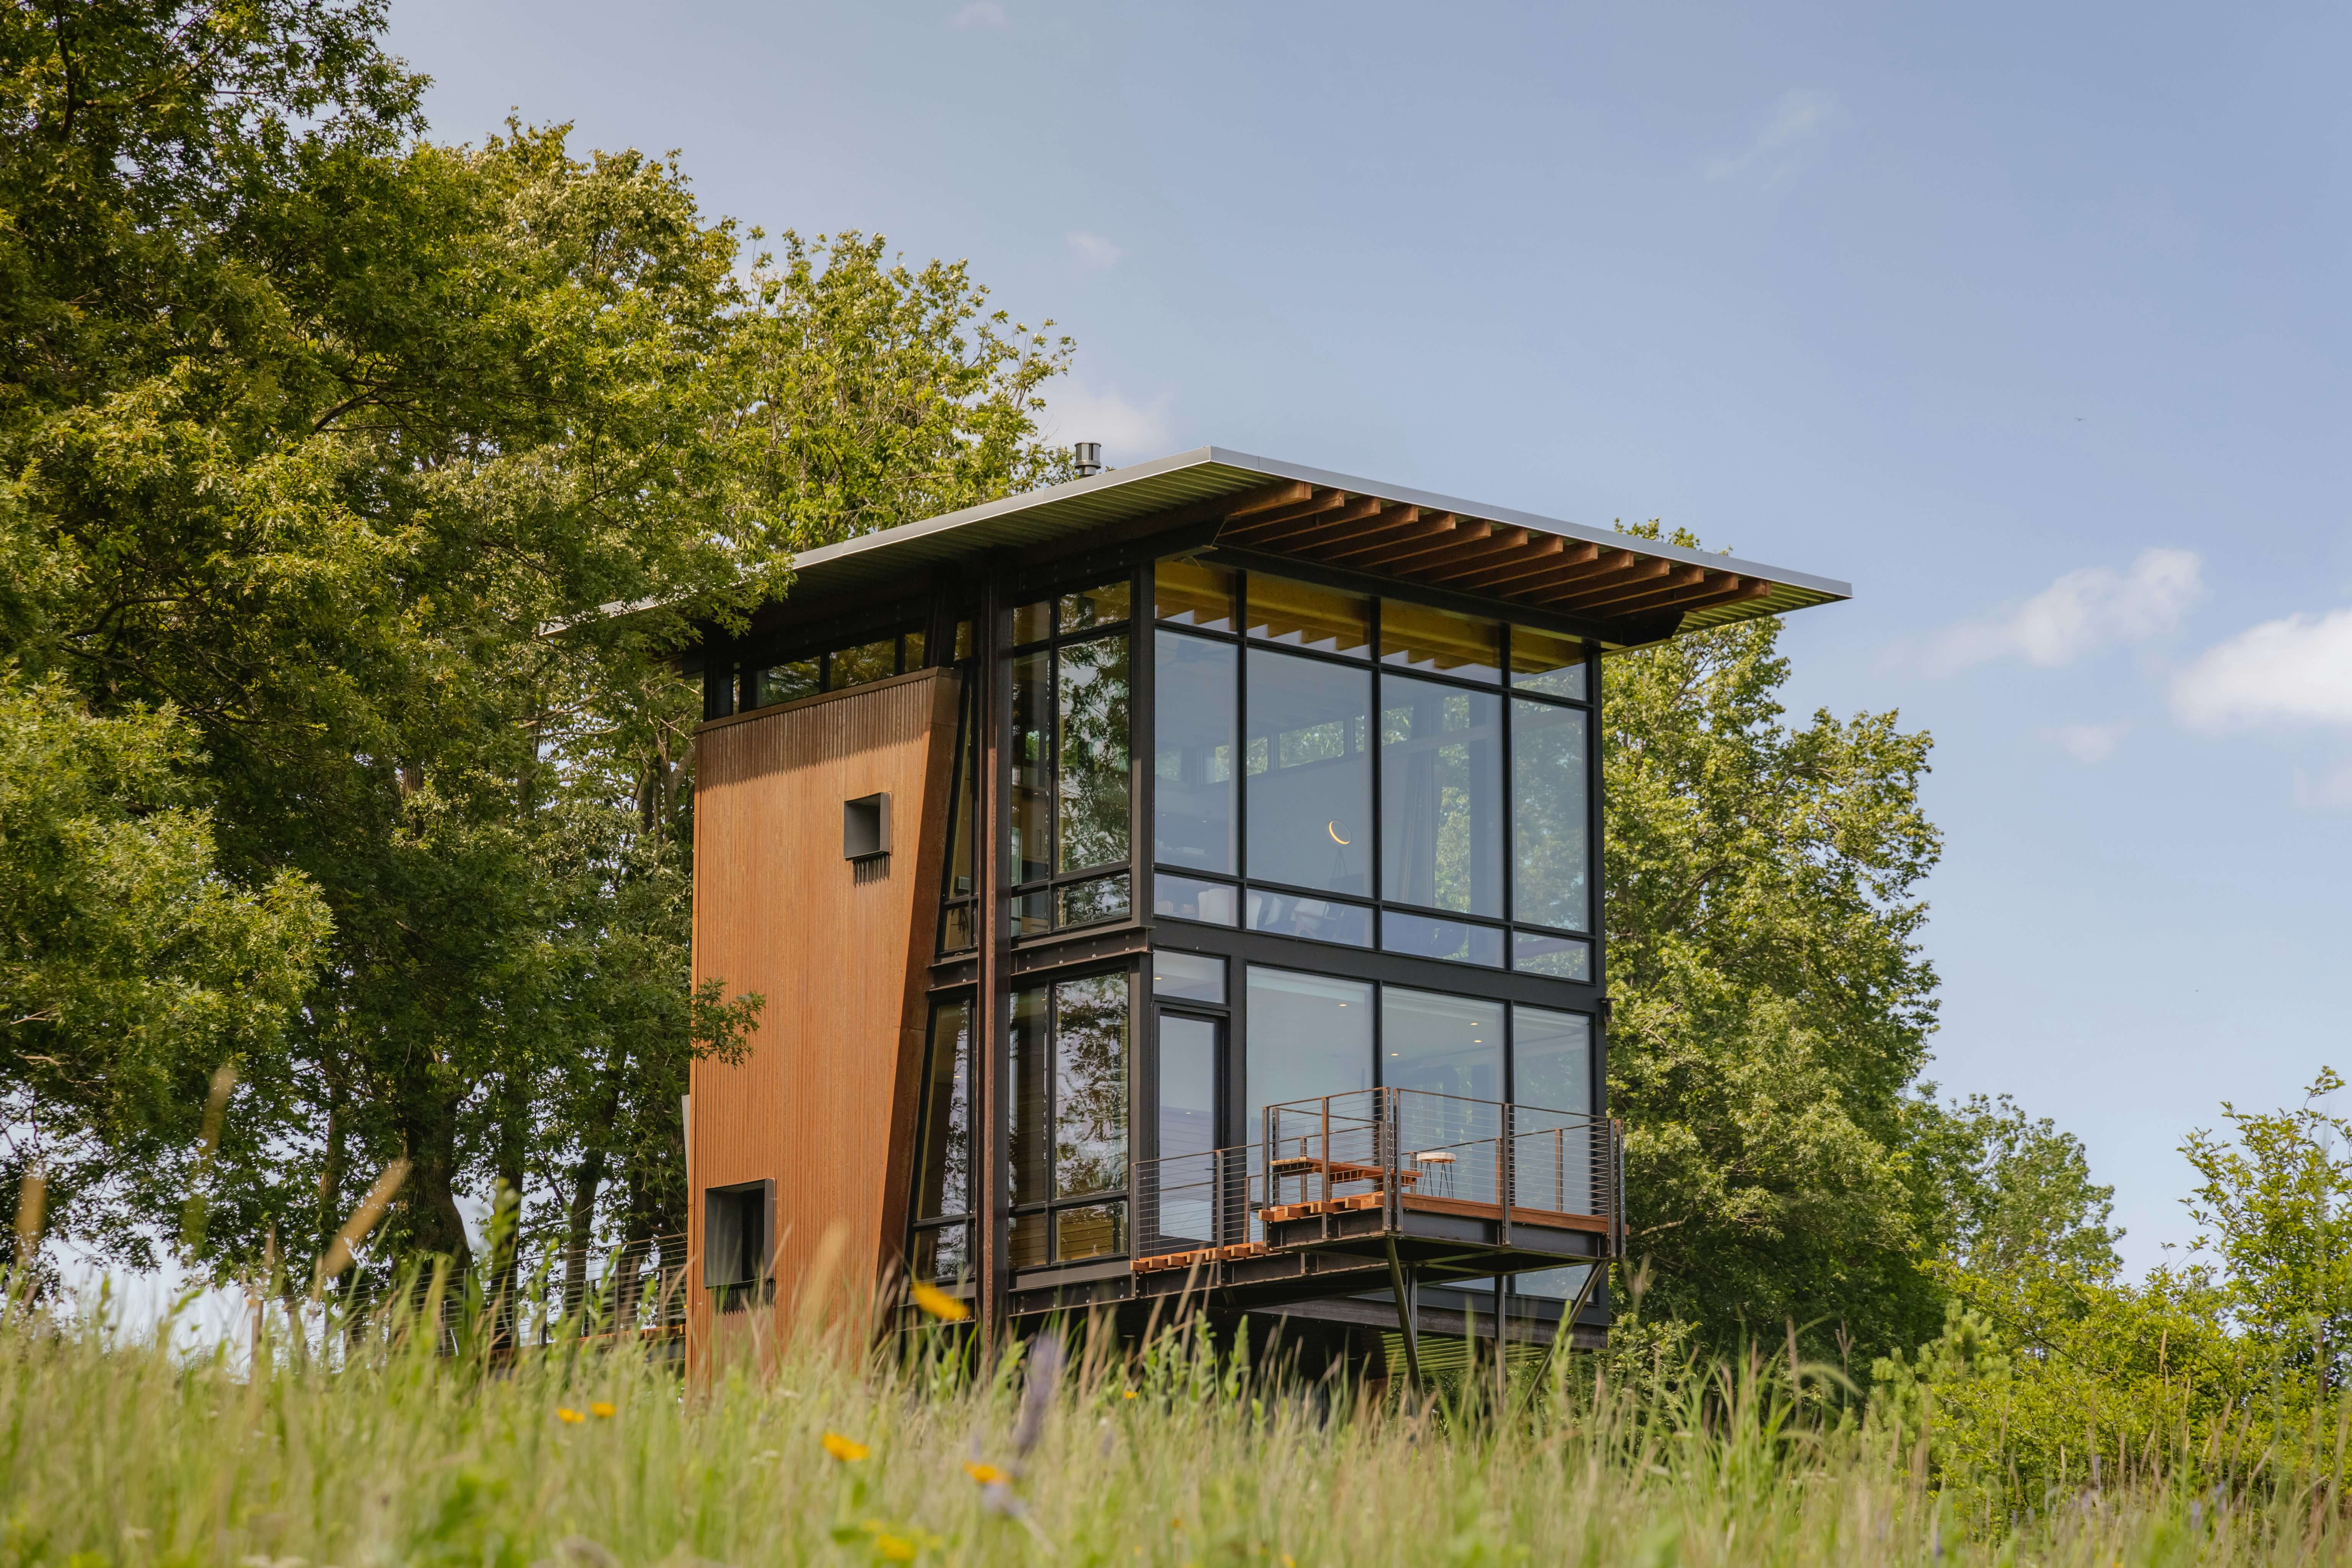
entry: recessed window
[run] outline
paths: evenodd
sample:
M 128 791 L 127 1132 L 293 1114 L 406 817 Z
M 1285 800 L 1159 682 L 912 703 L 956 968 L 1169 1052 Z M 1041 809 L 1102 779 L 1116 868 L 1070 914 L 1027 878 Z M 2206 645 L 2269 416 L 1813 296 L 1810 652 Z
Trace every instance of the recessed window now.
M 706 1189 L 704 1216 L 704 1285 L 718 1297 L 721 1310 L 739 1310 L 765 1296 L 772 1258 L 772 1182 L 761 1181 Z
M 866 860 L 888 855 L 891 847 L 889 794 L 879 793 L 844 803 L 844 857 L 849 860 Z

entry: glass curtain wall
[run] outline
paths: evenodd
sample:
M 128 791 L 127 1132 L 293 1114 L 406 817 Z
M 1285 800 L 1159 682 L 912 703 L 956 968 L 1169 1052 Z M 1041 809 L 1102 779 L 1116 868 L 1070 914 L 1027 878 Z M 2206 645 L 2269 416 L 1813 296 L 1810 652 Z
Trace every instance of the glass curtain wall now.
M 919 1089 L 918 1123 L 910 1207 L 914 1221 L 908 1257 L 910 1278 L 944 1284 L 955 1284 L 968 1274 L 972 1263 L 972 1072 L 971 1004 L 968 998 L 935 1005 L 931 1015 L 925 1064 Z
M 1010 1261 L 1016 1269 L 1118 1255 L 1126 1250 L 1130 977 L 1115 973 L 1015 992 L 1013 1009 L 1010 1153 L 1013 1208 Z
M 1423 957 L 1592 983 L 1591 724 L 1586 645 L 1558 634 L 1181 560 L 1159 563 L 1155 574 L 1154 914 Z
M 1024 937 L 1127 917 L 1131 908 L 1130 763 L 1129 584 L 1121 581 L 1019 606 L 1013 616 L 1011 823 L 1013 934 Z

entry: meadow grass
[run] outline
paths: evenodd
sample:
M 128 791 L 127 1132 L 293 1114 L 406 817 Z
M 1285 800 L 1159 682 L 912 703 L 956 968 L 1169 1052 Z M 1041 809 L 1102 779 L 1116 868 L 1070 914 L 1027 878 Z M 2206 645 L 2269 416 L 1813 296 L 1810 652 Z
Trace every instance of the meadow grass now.
M 221 1564 L 236 1568 L 506 1568 L 906 1562 L 1100 1564 L 1737 1564 L 2304 1563 L 2343 1555 L 2333 1481 L 2230 1506 L 2152 1489 L 2056 1498 L 2015 1521 L 1933 1484 L 1923 1451 L 1903 1454 L 1792 1389 L 1786 1364 L 1762 1356 L 1638 1391 L 1612 1388 L 1591 1356 L 1563 1356 L 1521 1383 L 1499 1416 L 1477 1379 L 1431 1395 L 1250 1376 L 1199 1331 L 1166 1331 L 1137 1352 L 1075 1325 L 1047 1351 L 1037 1341 L 984 1374 L 945 1336 L 884 1345 L 835 1329 L 752 1344 L 727 1369 L 693 1381 L 636 1352 L 570 1344 L 502 1359 L 473 1343 L 458 1354 L 381 1320 L 325 1347 L 319 1336 L 174 1354 L 159 1331 L 126 1332 L 97 1314 L 46 1315 L 17 1309 L 0 1323 L 0 1568 Z

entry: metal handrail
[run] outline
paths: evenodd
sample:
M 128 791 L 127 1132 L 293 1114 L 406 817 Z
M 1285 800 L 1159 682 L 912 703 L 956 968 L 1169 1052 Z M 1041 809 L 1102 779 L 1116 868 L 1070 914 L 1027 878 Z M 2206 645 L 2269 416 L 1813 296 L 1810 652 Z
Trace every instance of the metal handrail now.
M 1264 1242 L 1263 1210 L 1312 1204 L 1327 1214 L 1341 1200 L 1373 1196 L 1391 1229 L 1400 1225 L 1409 1199 L 1423 1182 L 1446 1187 L 1445 1197 L 1492 1205 L 1507 1247 L 1512 1228 L 1532 1212 L 1582 1215 L 1606 1221 L 1612 1256 L 1622 1252 L 1622 1122 L 1604 1117 L 1391 1086 L 1267 1105 L 1255 1142 L 1136 1162 L 1134 1247 L 1138 1258 Z

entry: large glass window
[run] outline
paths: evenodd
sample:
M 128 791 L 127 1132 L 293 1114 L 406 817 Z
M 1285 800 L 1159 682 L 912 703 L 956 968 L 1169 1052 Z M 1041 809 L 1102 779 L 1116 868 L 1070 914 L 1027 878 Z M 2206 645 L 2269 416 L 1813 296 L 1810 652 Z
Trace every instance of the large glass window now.
M 1013 654 L 1011 733 L 1013 770 L 1011 823 L 1015 894 L 1011 907 L 1016 937 L 1125 918 L 1132 909 L 1131 836 L 1129 637 L 1120 624 L 1129 616 L 1130 585 L 1124 580 L 1017 607 L 1013 616 L 1015 642 L 1035 642 Z
M 1265 1105 L 1365 1089 L 1372 1086 L 1372 987 L 1368 984 L 1254 965 L 1247 972 L 1247 1036 L 1244 1089 L 1247 1110 L 1245 1141 L 1258 1141 Z
M 1215 1218 L 1221 1205 L 1241 1195 L 1219 1191 L 1216 1131 L 1218 1058 L 1222 1025 L 1206 1018 L 1163 1012 L 1158 1026 L 1157 1158 L 1139 1181 L 1140 1224 L 1156 1247 L 1174 1243 L 1202 1244 L 1217 1237 Z M 1169 955 L 1155 954 L 1156 970 Z
M 1389 676 L 1381 680 L 1381 895 L 1386 900 L 1495 918 L 1504 913 L 1501 700 L 1497 696 L 1428 681 Z
M 945 1283 L 955 1281 L 970 1268 L 971 1191 L 971 1004 L 964 1000 L 938 1005 L 933 1010 L 919 1090 L 911 1211 L 915 1222 L 908 1264 L 914 1278 Z
M 1467 1100 L 1499 1102 L 1504 1099 L 1504 1005 L 1473 998 L 1415 991 L 1391 985 L 1383 988 L 1381 1015 L 1382 1079 L 1386 1086 Z
M 1514 756 L 1512 802 L 1516 864 L 1515 916 L 1524 923 L 1582 931 L 1590 930 L 1587 762 L 1588 720 L 1583 710 L 1521 699 L 1512 700 Z
M 1013 1010 L 1012 1262 L 1017 1268 L 1117 1254 L 1125 1250 L 1130 981 L 1124 973 L 1090 977 L 1016 992 Z
M 1591 1212 L 1596 1162 L 1608 1158 L 1608 1143 L 1591 1120 L 1593 1026 L 1590 1016 L 1519 1005 L 1513 1008 L 1514 1117 L 1518 1200 L 1526 1205 L 1575 1214 Z M 1584 1283 L 1585 1268 L 1571 1267 L 1519 1275 L 1511 1283 L 1517 1295 L 1571 1300 Z
M 1162 630 L 1156 636 L 1155 739 L 1155 858 L 1162 864 L 1213 875 L 1231 875 L 1237 869 L 1234 860 L 1237 649 L 1232 645 Z
M 1060 730 L 1056 743 L 1060 785 L 1059 870 L 1071 871 L 1124 862 L 1129 858 L 1129 697 L 1128 642 L 1121 635 L 1063 646 L 1058 654 L 1057 715 Z
M 1345 895 L 1370 897 L 1372 851 L 1369 741 L 1371 680 L 1369 671 L 1257 648 L 1248 661 L 1244 756 L 1248 874 L 1251 878 Z
M 1265 575 L 1166 561 L 1155 570 L 1157 703 L 1153 909 L 1158 915 L 1591 984 L 1598 977 L 1592 860 L 1591 646 L 1572 636 Z

